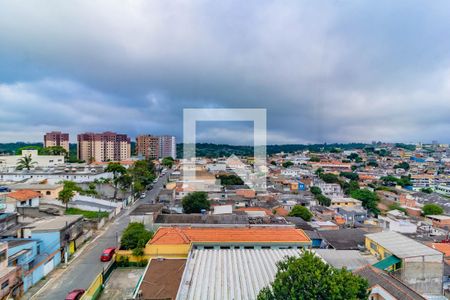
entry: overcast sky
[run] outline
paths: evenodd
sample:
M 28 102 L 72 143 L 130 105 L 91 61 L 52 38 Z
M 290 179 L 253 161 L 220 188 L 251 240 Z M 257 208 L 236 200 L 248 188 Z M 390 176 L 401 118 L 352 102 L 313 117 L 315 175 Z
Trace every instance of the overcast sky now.
M 409 142 L 437 140 L 450 143 L 450 1 L 298 1 L 241 1 L 111 1 L 0 1 L 0 142 L 25 141 L 41 141 L 44 132 L 55 129 L 69 132 L 73 142 L 79 132 L 111 130 L 128 134 L 133 138 L 139 133 L 175 135 L 182 140 L 182 108 L 267 108 L 268 143 L 299 143 L 369 141 L 376 140 Z M 198 127 L 199 140 L 243 144 L 252 142 L 252 131 L 248 123 L 215 125 L 209 122 Z

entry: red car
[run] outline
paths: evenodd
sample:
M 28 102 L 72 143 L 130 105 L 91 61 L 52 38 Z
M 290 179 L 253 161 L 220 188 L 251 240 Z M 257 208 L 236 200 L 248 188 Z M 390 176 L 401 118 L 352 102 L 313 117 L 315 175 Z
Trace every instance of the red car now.
M 75 289 L 68 293 L 65 299 L 66 300 L 79 300 L 85 292 L 85 290 L 83 289 Z
M 100 259 L 102 262 L 106 262 L 111 260 L 115 252 L 116 248 L 112 247 L 105 249 L 100 257 Z

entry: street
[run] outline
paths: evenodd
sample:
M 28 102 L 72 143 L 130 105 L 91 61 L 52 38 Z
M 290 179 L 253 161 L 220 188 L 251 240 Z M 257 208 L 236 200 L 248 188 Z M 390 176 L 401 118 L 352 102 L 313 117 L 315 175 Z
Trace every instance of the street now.
M 107 228 L 103 234 L 87 245 L 83 252 L 79 256 L 75 258 L 58 278 L 53 278 L 40 290 L 35 294 L 24 298 L 31 299 L 64 299 L 68 292 L 74 289 L 80 288 L 87 289 L 96 276 L 101 272 L 103 267 L 107 263 L 102 263 L 99 258 L 103 250 L 108 247 L 117 246 L 117 236 L 120 235 L 129 223 L 129 214 L 138 204 L 147 203 L 152 203 L 156 198 L 166 181 L 168 173 L 162 177 L 154 185 L 152 190 L 148 191 L 146 197 L 137 201 L 133 206 L 123 211 Z

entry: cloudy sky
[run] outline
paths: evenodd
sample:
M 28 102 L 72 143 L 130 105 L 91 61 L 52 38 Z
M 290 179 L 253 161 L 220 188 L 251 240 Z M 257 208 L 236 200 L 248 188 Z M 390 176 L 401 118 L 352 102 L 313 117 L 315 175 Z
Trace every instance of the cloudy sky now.
M 446 1 L 298 1 L 251 1 L 166 1 L 12 1 L 0 0 L 0 142 L 15 141 L 41 141 L 44 131 L 62 130 L 70 133 L 74 141 L 78 132 L 111 130 L 135 136 L 140 133 L 159 134 L 172 134 L 182 139 L 182 108 L 267 108 L 268 143 L 299 143 L 369 141 L 376 140 L 409 142 L 438 140 L 449 143 L 450 117 L 450 3 Z M 251 124 L 214 123 L 206 122 L 199 125 L 198 134 L 201 141 L 224 142 L 243 144 L 251 142 Z

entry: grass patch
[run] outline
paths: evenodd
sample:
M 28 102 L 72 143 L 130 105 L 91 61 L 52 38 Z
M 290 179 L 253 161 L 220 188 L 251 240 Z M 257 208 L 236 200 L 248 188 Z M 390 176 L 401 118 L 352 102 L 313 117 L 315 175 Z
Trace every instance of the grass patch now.
M 83 215 L 84 218 L 91 219 L 106 218 L 110 215 L 108 214 L 110 213 L 102 211 L 104 212 L 89 211 L 83 210 L 76 208 L 68 208 L 65 212 L 66 215 Z

